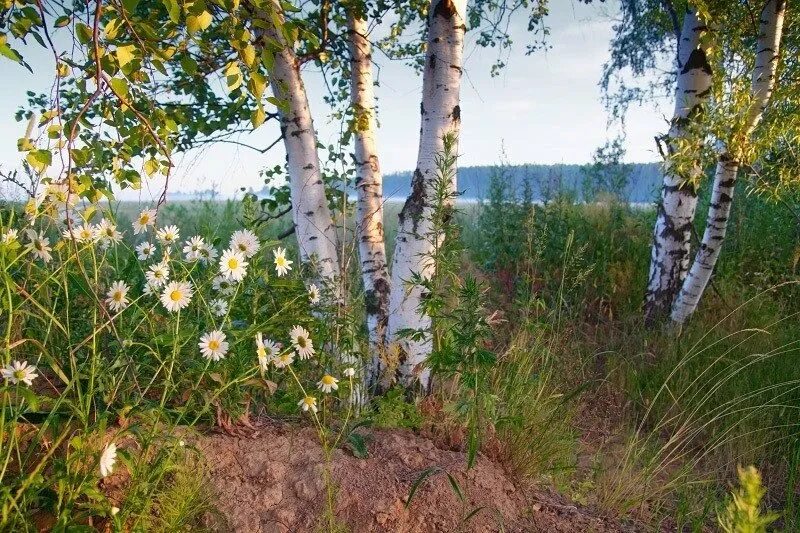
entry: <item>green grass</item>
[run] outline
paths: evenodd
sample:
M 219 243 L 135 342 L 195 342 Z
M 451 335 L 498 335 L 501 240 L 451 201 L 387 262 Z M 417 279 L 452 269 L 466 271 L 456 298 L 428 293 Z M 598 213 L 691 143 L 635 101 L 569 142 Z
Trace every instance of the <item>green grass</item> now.
M 464 249 L 453 253 L 449 274 L 476 280 L 475 300 L 497 319 L 477 346 L 458 345 L 457 353 L 491 355 L 489 371 L 457 366 L 452 381 L 480 373 L 480 391 L 454 387 L 456 395 L 472 394 L 471 415 L 464 418 L 464 398 L 445 396 L 445 424 L 481 425 L 482 444 L 521 477 L 558 483 L 581 501 L 599 503 L 606 512 L 624 514 L 648 505 L 656 522 L 668 516 L 690 528 L 709 525 L 739 465 L 754 465 L 762 472 L 766 506 L 787 509 L 781 524 L 789 528 L 799 525 L 798 496 L 800 381 L 800 289 L 796 272 L 800 226 L 790 208 L 739 193 L 729 236 L 713 282 L 696 314 L 682 332 L 644 329 L 641 314 L 654 212 L 610 202 L 579 206 L 565 197 L 542 206 L 516 205 L 502 199 L 494 205 L 461 204 L 456 216 Z M 277 416 L 295 416 L 303 381 L 313 386 L 320 369 L 308 366 L 297 379 L 275 372 L 263 383 L 254 364 L 252 336 L 259 327 L 280 338 L 298 320 L 313 329 L 321 347 L 330 338 L 354 351 L 365 342 L 352 212 L 342 222 L 341 255 L 348 266 L 348 315 L 326 323 L 310 316 L 299 271 L 281 281 L 269 273 L 269 255 L 254 260 L 255 277 L 232 303 L 232 316 L 222 322 L 235 347 L 217 372 L 196 355 L 197 336 L 218 324 L 200 303 L 177 324 L 157 306 L 140 299 L 111 328 L 95 304 L 111 280 L 123 279 L 140 288 L 144 272 L 128 247 L 138 241 L 128 234 L 126 246 L 106 255 L 59 248 L 60 269 L 17 261 L 18 249 L 3 251 L 4 333 L 7 347 L 5 359 L 29 359 L 42 368 L 57 390 L 3 388 L 2 462 L 6 525 L 24 531 L 42 514 L 66 524 L 86 522 L 90 517 L 145 525 L 150 530 L 177 531 L 197 527 L 196 518 L 214 508 L 199 479 L 200 472 L 173 444 L 159 439 L 162 430 L 178 424 L 214 423 L 216 410 L 233 419 L 255 404 Z M 249 206 L 236 202 L 190 201 L 165 205 L 159 223 L 180 225 L 182 239 L 200 233 L 222 248 L 231 234 L 254 216 Z M 624 411 L 613 414 L 619 432 L 612 447 L 598 451 L 589 470 L 579 468 L 579 406 L 604 389 L 623 396 Z M 142 453 L 122 453 L 131 481 L 121 513 L 111 516 L 109 503 L 96 493 L 99 446 L 113 431 L 143 443 Z M 379 426 L 417 428 L 430 424 L 423 409 L 395 391 L 363 413 Z M 289 217 L 257 227 L 264 247 L 271 248 L 290 225 Z M 442 283 L 434 299 L 447 312 L 467 314 L 475 309 L 458 308 L 460 295 Z M 391 256 L 401 202 L 388 202 L 385 209 L 387 250 Z M 118 225 L 126 228 L 141 206 L 123 202 L 112 207 Z M 197 276 L 198 303 L 213 297 L 206 274 L 186 265 L 186 275 Z M 56 439 L 67 455 L 43 458 L 35 443 Z M 30 418 L 37 429 L 32 441 L 21 438 Z M 281 244 L 296 253 L 291 236 Z M 444 324 L 461 322 L 443 313 Z M 130 428 L 120 428 L 119 420 L 134 421 Z M 342 419 L 331 413 L 328 423 Z

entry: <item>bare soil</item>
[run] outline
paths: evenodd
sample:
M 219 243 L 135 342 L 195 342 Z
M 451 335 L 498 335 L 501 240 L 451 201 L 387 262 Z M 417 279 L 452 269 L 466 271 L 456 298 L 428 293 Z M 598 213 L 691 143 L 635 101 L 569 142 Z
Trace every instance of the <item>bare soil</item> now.
M 347 451 L 338 449 L 333 452 L 331 471 L 335 493 L 335 519 L 348 532 L 451 532 L 455 531 L 560 532 L 595 532 L 634 531 L 633 527 L 602 516 L 590 509 L 572 503 L 547 488 L 524 487 L 514 482 L 502 466 L 481 455 L 472 469 L 466 470 L 466 455 L 462 452 L 437 448 L 433 441 L 408 430 L 371 430 L 367 433 L 369 456 L 365 459 L 356 458 Z M 250 436 L 215 434 L 198 437 L 196 443 L 208 460 L 210 484 L 215 495 L 219 517 L 209 517 L 208 524 L 214 530 L 253 533 L 327 531 L 331 528 L 324 519 L 326 502 L 325 466 L 322 449 L 312 428 L 262 422 Z M 407 501 L 412 485 L 430 467 L 442 470 L 422 483 L 407 507 Z M 446 474 L 451 474 L 463 496 L 463 502 Z

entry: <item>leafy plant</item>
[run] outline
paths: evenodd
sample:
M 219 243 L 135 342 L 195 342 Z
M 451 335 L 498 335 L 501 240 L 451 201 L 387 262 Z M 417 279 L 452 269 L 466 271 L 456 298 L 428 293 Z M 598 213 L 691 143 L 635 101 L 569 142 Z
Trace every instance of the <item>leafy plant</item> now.
M 764 513 L 761 509 L 761 503 L 765 493 L 759 472 L 752 466 L 744 468 L 738 466 L 739 488 L 731 492 L 731 498 L 724 510 L 718 514 L 717 519 L 722 530 L 727 533 L 765 533 L 769 525 L 778 519 L 779 514 L 772 512 Z

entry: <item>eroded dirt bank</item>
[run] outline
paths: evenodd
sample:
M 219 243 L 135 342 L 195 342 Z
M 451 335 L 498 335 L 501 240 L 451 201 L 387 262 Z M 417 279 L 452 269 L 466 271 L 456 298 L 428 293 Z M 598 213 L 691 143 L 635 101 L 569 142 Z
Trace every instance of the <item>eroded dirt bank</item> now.
M 369 430 L 369 458 L 359 459 L 342 450 L 336 450 L 333 457 L 332 476 L 336 490 L 335 516 L 351 532 L 416 532 L 491 531 L 602 532 L 631 530 L 579 507 L 548 491 L 519 488 L 499 465 L 482 456 L 468 472 L 464 453 L 436 448 L 432 441 L 405 430 Z M 326 531 L 327 527 L 320 523 L 326 501 L 322 452 L 313 429 L 286 425 L 277 426 L 265 424 L 252 436 L 243 437 L 215 434 L 197 438 L 197 445 L 207 456 L 210 472 L 210 482 L 216 497 L 216 505 L 222 516 L 212 521 L 216 530 L 254 533 Z M 408 509 L 404 506 L 412 485 L 427 468 L 440 468 L 442 473 L 429 477 L 414 496 Z M 444 472 L 450 473 L 463 493 L 463 503 Z

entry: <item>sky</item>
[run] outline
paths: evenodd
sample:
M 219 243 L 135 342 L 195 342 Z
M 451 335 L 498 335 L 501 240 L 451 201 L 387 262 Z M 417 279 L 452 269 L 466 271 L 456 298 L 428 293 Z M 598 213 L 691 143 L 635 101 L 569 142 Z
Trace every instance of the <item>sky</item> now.
M 617 2 L 594 3 L 588 6 L 575 0 L 552 0 L 547 22 L 550 28 L 549 48 L 526 57 L 524 23 L 521 18 L 511 27 L 515 45 L 500 76 L 490 77 L 490 67 L 497 58 L 497 50 L 479 48 L 468 33 L 461 93 L 462 126 L 459 151 L 461 166 L 496 164 L 500 161 L 502 152 L 511 164 L 588 163 L 594 150 L 608 139 L 607 114 L 600 100 L 598 83 L 608 52 Z M 409 67 L 375 53 L 380 128 L 378 132 L 379 155 L 384 173 L 413 169 L 415 164 L 419 130 L 419 103 L 422 81 Z M 214 187 L 225 196 L 235 195 L 241 187 L 259 190 L 263 184 L 258 171 L 285 162 L 285 153 L 280 145 L 266 154 L 231 144 L 220 144 L 178 155 L 168 190 L 186 192 Z M 24 135 L 25 124 L 14 121 L 13 113 L 26 99 L 26 90 L 47 91 L 51 82 L 52 56 L 34 44 L 23 52 L 37 75 L 4 60 L 0 64 L 0 169 L 18 168 L 20 157 L 15 141 Z M 626 120 L 626 159 L 630 162 L 658 161 L 653 137 L 666 129 L 665 102 L 643 108 L 632 108 Z M 314 68 L 302 71 L 321 143 L 335 143 L 341 124 L 329 119 L 321 76 Z M 238 139 L 254 146 L 266 146 L 280 134 L 276 123 L 271 121 Z M 123 193 L 122 198 L 146 201 L 159 196 L 163 182 L 151 179 L 140 191 Z

